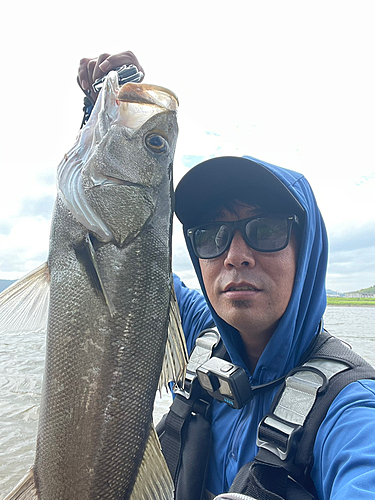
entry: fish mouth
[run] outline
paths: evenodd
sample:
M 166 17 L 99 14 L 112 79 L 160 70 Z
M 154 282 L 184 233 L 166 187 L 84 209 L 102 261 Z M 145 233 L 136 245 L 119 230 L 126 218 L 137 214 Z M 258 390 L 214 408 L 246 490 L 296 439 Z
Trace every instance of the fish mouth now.
M 159 107 L 171 111 L 176 111 L 179 103 L 176 95 L 171 91 L 163 87 L 155 85 L 135 83 L 129 82 L 121 87 L 118 93 L 118 101 L 127 103 L 146 104 Z
M 153 116 L 160 113 L 171 112 L 176 113 L 179 105 L 177 96 L 171 91 L 163 87 L 154 85 L 129 82 L 125 84 L 118 90 L 116 98 L 116 103 L 118 107 L 116 122 L 124 126 L 128 129 L 129 133 L 133 133 L 138 130 L 145 122 Z

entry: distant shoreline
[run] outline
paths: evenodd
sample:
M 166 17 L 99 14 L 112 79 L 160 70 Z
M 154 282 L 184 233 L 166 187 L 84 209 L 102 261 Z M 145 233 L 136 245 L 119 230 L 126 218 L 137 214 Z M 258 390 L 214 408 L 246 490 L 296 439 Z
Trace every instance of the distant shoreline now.
M 375 307 L 375 298 L 359 298 L 337 297 L 327 297 L 327 305 L 330 306 L 361 307 Z

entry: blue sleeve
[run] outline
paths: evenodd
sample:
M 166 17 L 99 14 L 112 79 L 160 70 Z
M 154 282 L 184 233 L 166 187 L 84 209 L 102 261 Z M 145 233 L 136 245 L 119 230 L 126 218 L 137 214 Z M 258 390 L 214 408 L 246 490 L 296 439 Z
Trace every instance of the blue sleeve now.
M 342 390 L 332 404 L 318 432 L 314 448 L 314 464 L 311 475 L 315 485 L 320 500 L 351 500 L 357 499 L 366 500 L 375 498 L 375 381 L 364 380 L 352 383 Z
M 196 337 L 198 336 L 201 331 L 213 324 L 213 320 L 209 309 L 203 296 L 198 291 L 187 288 L 177 275 L 174 274 L 174 285 L 181 316 L 183 330 L 185 334 L 188 352 L 190 354 L 194 346 Z

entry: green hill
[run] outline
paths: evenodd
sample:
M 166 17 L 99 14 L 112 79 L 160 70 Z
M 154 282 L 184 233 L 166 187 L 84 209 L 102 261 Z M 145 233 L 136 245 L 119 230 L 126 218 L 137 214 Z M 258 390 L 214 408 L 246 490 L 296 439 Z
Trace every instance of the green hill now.
M 374 294 L 375 292 L 375 285 L 371 286 L 371 287 L 359 290 L 356 292 L 354 293 L 367 293 Z

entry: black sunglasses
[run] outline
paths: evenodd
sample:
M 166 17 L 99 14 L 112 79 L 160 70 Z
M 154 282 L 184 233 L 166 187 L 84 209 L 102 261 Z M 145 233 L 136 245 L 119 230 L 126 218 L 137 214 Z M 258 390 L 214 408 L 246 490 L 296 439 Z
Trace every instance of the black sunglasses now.
M 264 214 L 237 221 L 216 221 L 207 223 L 187 230 L 187 234 L 191 241 L 194 252 L 197 257 L 203 259 L 210 259 L 215 258 L 223 254 L 230 246 L 235 231 L 239 230 L 244 240 L 248 246 L 257 251 L 262 252 L 276 252 L 286 248 L 289 243 L 291 231 L 293 223 L 299 224 L 299 220 L 296 215 L 274 214 Z

